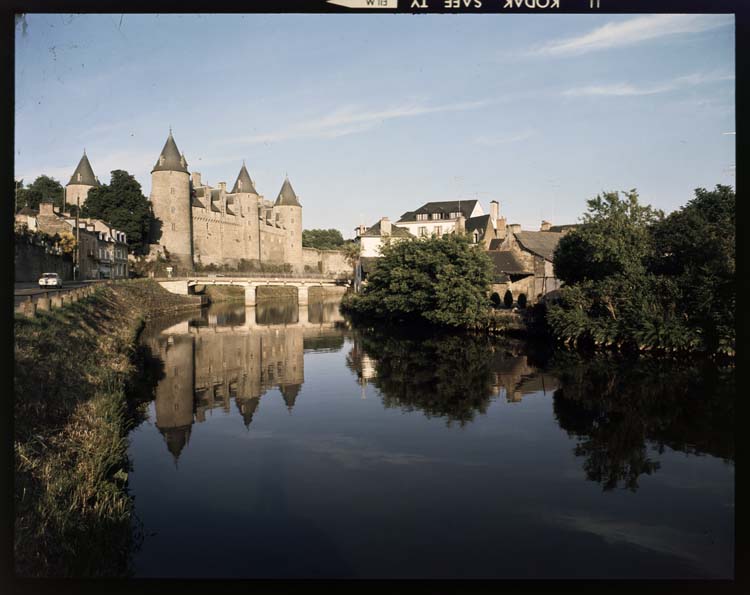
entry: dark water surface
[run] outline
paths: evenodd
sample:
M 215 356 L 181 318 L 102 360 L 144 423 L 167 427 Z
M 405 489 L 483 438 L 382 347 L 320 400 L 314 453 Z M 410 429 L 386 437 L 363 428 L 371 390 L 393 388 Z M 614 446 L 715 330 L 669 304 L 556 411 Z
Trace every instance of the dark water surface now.
M 146 537 L 135 557 L 136 576 L 154 577 L 574 578 L 734 577 L 734 497 L 733 374 L 713 367 L 541 354 L 524 343 L 463 336 L 418 336 L 379 329 L 354 329 L 340 316 L 336 303 L 315 303 L 304 309 L 280 299 L 251 308 L 222 304 L 189 316 L 153 321 L 144 332 L 143 342 L 152 355 L 149 372 L 160 377 L 148 404 L 147 419 L 130 434 L 133 466 L 129 484 Z

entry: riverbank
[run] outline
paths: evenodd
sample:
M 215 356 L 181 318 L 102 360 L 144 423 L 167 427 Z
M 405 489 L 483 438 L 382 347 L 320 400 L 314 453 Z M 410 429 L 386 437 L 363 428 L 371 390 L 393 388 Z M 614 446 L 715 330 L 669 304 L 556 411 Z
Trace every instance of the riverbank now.
M 132 500 L 127 492 L 128 463 L 126 435 L 141 412 L 128 401 L 129 388 L 137 381 L 136 340 L 145 320 L 157 314 L 193 308 L 200 304 L 195 298 L 173 295 L 151 280 L 134 280 L 98 287 L 94 294 L 58 310 L 38 313 L 33 319 L 17 315 L 14 322 L 15 348 L 14 393 L 15 532 L 14 539 L 15 571 L 20 576 L 120 576 L 128 574 L 128 562 L 134 539 L 131 527 Z

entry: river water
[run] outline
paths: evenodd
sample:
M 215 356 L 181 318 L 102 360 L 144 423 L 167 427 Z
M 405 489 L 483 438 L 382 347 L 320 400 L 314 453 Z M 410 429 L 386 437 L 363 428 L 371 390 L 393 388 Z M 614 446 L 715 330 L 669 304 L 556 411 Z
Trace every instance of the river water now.
M 143 577 L 324 578 L 732 578 L 734 574 L 734 373 L 708 366 L 547 353 L 523 342 L 379 328 L 355 328 L 339 314 L 336 302 L 318 302 L 300 310 L 293 301 L 274 300 L 246 310 L 243 305 L 215 304 L 204 311 L 150 322 L 142 336 L 151 381 L 144 395 L 145 420 L 131 432 L 129 486 L 144 539 L 134 555 L 135 575 Z

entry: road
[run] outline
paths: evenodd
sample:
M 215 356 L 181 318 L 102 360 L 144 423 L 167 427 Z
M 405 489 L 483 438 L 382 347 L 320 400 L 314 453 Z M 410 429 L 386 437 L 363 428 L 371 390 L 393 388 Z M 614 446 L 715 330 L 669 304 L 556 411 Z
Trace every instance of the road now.
M 63 289 L 50 288 L 40 288 L 38 283 L 28 282 L 30 283 L 15 283 L 14 288 L 14 307 L 22 302 L 28 300 L 30 296 L 33 302 L 47 292 L 51 296 L 57 293 L 64 293 L 70 290 L 86 286 L 99 281 L 89 281 L 75 282 L 69 281 L 64 283 Z

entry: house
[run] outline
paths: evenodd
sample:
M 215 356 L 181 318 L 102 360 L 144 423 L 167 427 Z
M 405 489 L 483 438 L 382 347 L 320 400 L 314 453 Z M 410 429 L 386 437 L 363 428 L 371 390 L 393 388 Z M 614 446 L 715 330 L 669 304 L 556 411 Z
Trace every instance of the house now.
M 77 279 L 126 278 L 128 274 L 127 254 L 128 250 L 126 234 L 116 229 L 102 220 L 87 218 L 78 218 L 79 263 Z M 37 212 L 26 207 L 16 214 L 16 225 L 25 226 L 30 230 L 43 232 L 52 236 L 68 234 L 76 237 L 76 218 L 67 213 L 60 213 L 51 202 L 41 202 Z
M 520 225 L 514 224 L 508 226 L 505 238 L 491 241 L 488 253 L 494 264 L 494 277 L 491 291 L 502 301 L 508 291 L 515 302 L 523 295 L 522 301 L 533 303 L 543 296 L 560 288 L 560 282 L 555 276 L 553 262 L 555 250 L 562 236 L 569 232 L 576 225 L 556 226 L 559 231 L 553 231 L 553 227 L 544 220 L 539 231 L 523 231 Z
M 390 221 L 388 217 L 384 217 L 367 229 L 363 224 L 356 229 L 356 240 L 360 246 L 360 255 L 355 267 L 354 285 L 355 291 L 358 291 L 368 274 L 372 269 L 374 261 L 381 256 L 381 249 L 383 245 L 408 238 L 414 237 L 406 228 L 394 225 Z
M 429 202 L 424 204 L 415 210 L 405 212 L 396 224 L 406 229 L 413 235 L 419 237 L 427 237 L 432 235 L 441 236 L 447 233 L 468 233 L 474 242 L 483 244 L 487 249 L 491 240 L 505 235 L 505 219 L 499 217 L 499 203 L 491 200 L 489 216 L 485 214 L 478 200 L 459 200 L 455 201 Z

